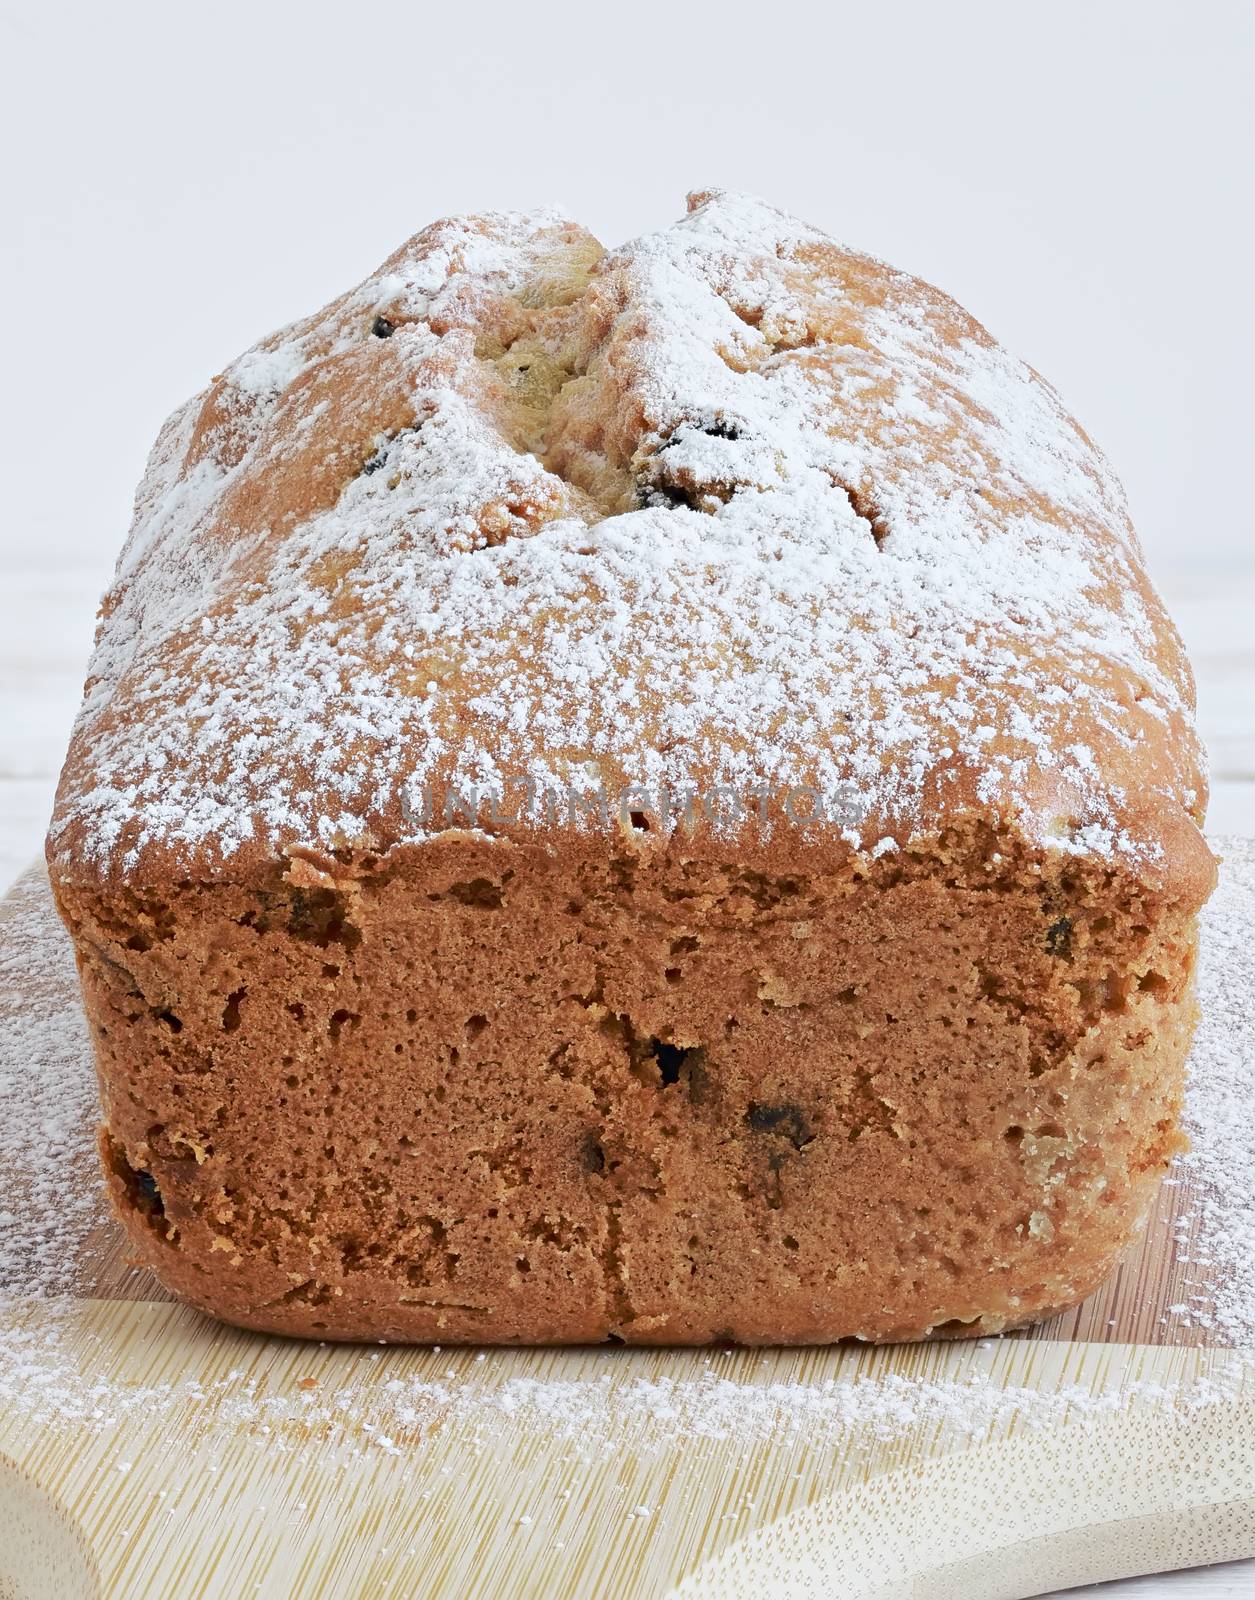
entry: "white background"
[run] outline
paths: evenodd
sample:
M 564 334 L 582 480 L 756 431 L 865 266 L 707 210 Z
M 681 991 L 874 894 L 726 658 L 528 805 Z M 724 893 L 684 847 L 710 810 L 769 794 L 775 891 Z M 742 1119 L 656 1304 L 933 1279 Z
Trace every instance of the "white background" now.
M 8 543 L 91 559 L 102 573 L 120 538 L 141 460 L 164 415 L 259 335 L 319 305 L 369 272 L 409 233 L 444 212 L 560 201 L 609 244 L 680 214 L 686 190 L 718 183 L 749 189 L 943 287 L 1054 382 L 1124 475 L 1152 565 L 1228 566 L 1251 559 L 1252 135 L 1255 6 L 1244 0 L 1165 5 L 1154 0 L 832 5 L 702 3 L 549 5 L 252 3 L 15 5 L 5 0 L 0 28 L 5 320 L 0 438 Z
M 609 244 L 680 214 L 686 189 L 721 184 L 749 189 L 945 288 L 1053 381 L 1123 474 L 1152 569 L 1180 618 L 1199 670 L 1202 721 L 1217 773 L 1214 825 L 1255 833 L 1255 529 L 1252 514 L 1252 186 L 1255 2 L 1042 3 L 688 4 L 325 4 L 20 4 L 0 0 L 0 487 L 0 878 L 36 850 L 91 634 L 90 616 L 125 530 L 133 486 L 163 416 L 260 334 L 316 307 L 369 272 L 407 235 L 444 212 L 560 201 Z M 1137 1594 L 1255 1594 L 1255 1576 L 1231 1569 L 1136 1589 Z

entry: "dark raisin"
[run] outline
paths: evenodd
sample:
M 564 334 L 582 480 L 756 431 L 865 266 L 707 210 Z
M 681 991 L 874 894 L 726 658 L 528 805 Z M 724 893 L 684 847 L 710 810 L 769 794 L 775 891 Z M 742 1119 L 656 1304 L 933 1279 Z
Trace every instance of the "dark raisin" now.
M 293 937 L 323 948 L 333 943 L 340 943 L 352 950 L 361 942 L 361 933 L 345 921 L 345 903 L 336 891 L 321 889 L 306 891 L 296 888 L 291 895 L 288 930 Z M 339 975 L 337 970 L 326 975 Z
M 798 1151 L 812 1141 L 815 1136 L 802 1108 L 792 1103 L 772 1104 L 752 1103 L 748 1108 L 747 1121 L 752 1131 L 762 1134 L 779 1134 L 788 1139 Z
M 385 316 L 379 315 L 374 320 L 371 331 L 374 336 L 381 339 L 391 337 L 395 330 L 396 325 Z
M 362 475 L 370 475 L 381 469 L 387 461 L 387 452 L 386 448 L 377 451 L 364 462 L 361 469 Z
M 737 441 L 740 437 L 739 431 L 735 425 L 720 420 L 703 427 L 703 433 L 710 437 L 719 438 L 731 441 Z
M 138 1170 L 135 1174 L 136 1188 L 140 1198 L 161 1207 L 161 1196 L 158 1184 L 152 1174 L 143 1170 Z
M 695 488 L 689 488 L 679 483 L 662 480 L 642 486 L 639 497 L 642 508 L 686 508 L 699 511 L 703 509 L 703 492 Z
M 1062 958 L 1070 958 L 1072 947 L 1073 920 L 1066 916 L 1062 916 L 1048 928 L 1046 935 L 1046 949 L 1050 955 Z
M 446 892 L 449 897 L 466 906 L 487 909 L 500 909 L 504 902 L 504 890 L 502 885 L 485 878 L 476 878 L 471 880 L 452 884 Z M 439 895 L 428 898 L 438 899 Z

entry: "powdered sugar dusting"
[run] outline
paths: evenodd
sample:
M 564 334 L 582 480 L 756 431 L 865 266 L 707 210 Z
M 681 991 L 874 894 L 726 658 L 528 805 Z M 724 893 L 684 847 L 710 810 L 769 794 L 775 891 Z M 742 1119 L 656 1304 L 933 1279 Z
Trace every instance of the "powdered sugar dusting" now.
M 1193 1239 L 1190 1289 L 1175 1318 L 1206 1343 L 1237 1348 L 1179 1394 L 1155 1381 L 1124 1376 L 1094 1387 L 1063 1380 L 1030 1390 L 1003 1381 L 1007 1340 L 921 1347 L 917 1376 L 884 1372 L 867 1352 L 824 1370 L 824 1353 L 791 1352 L 783 1379 L 778 1357 L 742 1351 L 643 1354 L 612 1350 L 582 1356 L 579 1377 L 565 1375 L 561 1352 L 521 1374 L 517 1358 L 493 1351 L 442 1357 L 439 1351 L 340 1350 L 240 1335 L 241 1367 L 206 1379 L 205 1321 L 185 1312 L 190 1367 L 158 1384 L 116 1372 L 116 1353 L 98 1331 L 85 1345 L 78 1303 L 69 1297 L 94 1230 L 106 1231 L 92 1148 L 95 1101 L 90 1046 L 79 1012 L 67 940 L 41 879 L 30 879 L 15 892 L 0 948 L 5 984 L 0 1045 L 0 1157 L 9 1176 L 6 1225 L 0 1232 L 0 1408 L 36 1426 L 110 1430 L 136 1418 L 176 1417 L 208 1441 L 221 1429 L 246 1432 L 271 1448 L 299 1448 L 316 1429 L 330 1461 L 401 1449 L 446 1422 L 482 1430 L 545 1429 L 578 1451 L 613 1451 L 628 1437 L 641 1449 L 697 1438 L 788 1441 L 817 1446 L 897 1437 L 913 1428 L 940 1429 L 959 1438 L 1106 1414 L 1138 1399 L 1196 1405 L 1227 1397 L 1246 1372 L 1244 1351 L 1255 1347 L 1255 1135 L 1246 1112 L 1255 1089 L 1255 845 L 1222 840 L 1221 888 L 1203 914 L 1199 991 L 1203 1018 L 1191 1063 L 1187 1117 L 1195 1150 L 1185 1161 L 1198 1198 L 1185 1230 Z M 292 1383 L 292 1369 L 321 1375 Z
M 686 219 L 597 260 L 595 241 L 553 212 L 460 219 L 427 230 L 349 296 L 249 352 L 167 426 L 151 461 L 100 638 L 52 833 L 59 864 L 92 859 L 138 871 L 150 846 L 214 871 L 242 850 L 390 844 L 426 837 L 406 802 L 433 782 L 501 795 L 520 779 L 553 786 L 808 787 L 840 800 L 840 830 L 862 848 L 923 833 L 964 799 L 1061 851 L 1146 859 L 1159 847 L 1138 818 L 1198 809 L 1200 782 L 1184 660 L 1143 573 L 1118 482 L 1050 388 L 942 295 L 744 196 L 700 196 Z

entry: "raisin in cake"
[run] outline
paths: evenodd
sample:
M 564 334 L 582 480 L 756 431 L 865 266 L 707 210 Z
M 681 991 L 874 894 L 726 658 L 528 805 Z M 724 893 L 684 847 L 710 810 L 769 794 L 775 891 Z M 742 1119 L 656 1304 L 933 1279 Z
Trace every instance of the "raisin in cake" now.
M 883 1340 L 1011 1327 L 1080 1300 L 1103 1278 L 1141 1222 L 1176 1149 L 1199 909 L 1214 881 L 1188 663 L 1147 577 L 1119 484 L 1051 388 L 940 292 L 746 197 L 697 194 L 682 221 L 611 252 L 560 213 L 488 214 L 437 222 L 330 307 L 257 344 L 164 426 L 109 593 L 48 840 L 49 871 L 77 951 L 100 1071 L 103 1163 L 133 1249 L 179 1296 L 234 1324 L 326 1339 L 646 1342 Z

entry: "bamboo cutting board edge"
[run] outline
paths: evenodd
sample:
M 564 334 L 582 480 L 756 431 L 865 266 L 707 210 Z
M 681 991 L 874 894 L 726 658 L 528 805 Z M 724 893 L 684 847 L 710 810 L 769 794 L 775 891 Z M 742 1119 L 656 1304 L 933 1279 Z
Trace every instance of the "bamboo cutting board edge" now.
M 1255 1553 L 1255 1355 L 1167 1347 L 1003 1341 L 986 1346 L 916 1346 L 876 1351 L 728 1352 L 728 1374 L 762 1363 L 761 1382 L 787 1382 L 799 1362 L 810 1377 L 864 1370 L 926 1385 L 980 1374 L 993 1390 L 1110 1395 L 1131 1384 L 1143 1391 L 1130 1402 L 1046 1426 L 1011 1414 L 970 1438 L 930 1416 L 882 1438 L 700 1438 L 673 1431 L 654 1441 L 631 1417 L 592 1451 L 568 1430 L 531 1416 L 514 1425 L 483 1404 L 437 1413 L 378 1450 L 365 1437 L 329 1438 L 298 1423 L 275 1426 L 260 1409 L 243 1422 L 190 1405 L 153 1414 L 140 1410 L 107 1431 L 50 1429 L 33 1419 L 0 1419 L 0 1519 L 15 1520 L 15 1461 L 42 1508 L 31 1549 L 82 1565 L 73 1583 L 34 1581 L 29 1561 L 9 1574 L 23 1600 L 157 1600 L 166 1597 L 298 1596 L 312 1600 L 419 1594 L 447 1600 L 619 1600 L 835 1592 L 851 1600 L 916 1592 L 973 1599 L 1034 1594 L 1058 1581 L 1078 1581 Z M 291 1396 L 310 1374 L 331 1393 L 365 1354 L 348 1346 L 319 1349 L 221 1329 L 172 1304 L 88 1302 L 81 1309 L 85 1333 L 99 1337 L 106 1384 L 191 1363 L 210 1392 L 226 1372 L 264 1367 L 270 1393 Z M 523 1374 L 593 1386 L 606 1364 L 606 1351 L 510 1351 L 484 1386 Z M 473 1377 L 480 1365 L 472 1352 L 399 1351 L 378 1382 L 409 1367 Z M 677 1352 L 612 1352 L 622 1383 L 674 1373 Z M 1196 1405 L 1187 1398 L 1219 1382 L 1227 1397 Z M 1138 1519 L 1154 1519 L 1156 1538 L 1132 1536 Z M 1021 1556 L 1032 1544 L 1042 1548 L 1031 1566 Z M 948 1566 L 962 1577 L 939 1589 Z M 29 1493 L 16 1506 L 31 1521 Z

